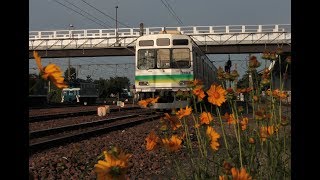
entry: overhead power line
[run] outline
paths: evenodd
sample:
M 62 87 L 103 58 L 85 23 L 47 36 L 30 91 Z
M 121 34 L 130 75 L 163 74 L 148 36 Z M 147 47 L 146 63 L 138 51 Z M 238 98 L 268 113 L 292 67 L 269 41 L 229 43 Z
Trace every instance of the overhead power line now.
M 83 0 L 80 0 L 89 6 L 93 8 L 99 12 L 103 14 L 109 18 L 115 21 L 118 21 L 118 23 L 126 27 L 131 28 L 131 27 L 123 23 L 118 20 L 117 20 L 111 16 L 103 12 L 90 4 Z
M 77 11 L 69 7 L 64 4 L 63 4 L 56 0 L 53 1 L 73 11 L 90 20 L 103 27 L 108 28 L 108 27 L 90 18 L 86 16 L 80 12 Z
M 166 3 L 162 0 L 161 0 L 162 4 L 167 8 L 169 12 L 176 20 L 180 25 L 183 25 L 182 21 L 180 19 L 170 5 L 167 1 L 168 0 L 164 0 L 166 1 Z
M 97 20 L 101 22 L 107 26 L 111 28 L 113 27 L 111 26 L 110 25 L 95 17 L 89 13 L 85 11 L 79 7 L 72 3 L 67 0 L 64 1 L 71 5 L 75 7 L 81 11 L 82 12 L 83 12 Z

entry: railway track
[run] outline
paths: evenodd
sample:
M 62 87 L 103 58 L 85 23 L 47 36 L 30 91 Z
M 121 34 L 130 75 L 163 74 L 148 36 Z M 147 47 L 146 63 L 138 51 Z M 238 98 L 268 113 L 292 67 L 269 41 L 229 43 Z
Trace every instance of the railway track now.
M 91 110 L 83 111 L 85 110 L 79 111 L 77 111 L 65 113 L 61 113 L 49 114 L 41 115 L 29 116 L 29 123 L 34 122 L 46 121 L 54 119 L 64 118 L 69 117 L 91 115 L 97 114 L 97 110 L 95 109 L 96 110 Z M 139 107 L 133 106 L 134 107 L 129 107 L 118 109 L 120 108 L 110 108 L 110 112 L 121 111 L 123 111 L 135 109 L 140 109 Z
M 125 115 L 109 118 L 104 119 L 92 122 L 87 122 L 78 124 L 59 127 L 29 132 L 29 146 L 30 154 L 46 149 L 60 145 L 65 143 L 77 141 L 88 138 L 90 137 L 122 128 L 126 128 L 150 120 L 159 118 L 163 115 L 150 111 L 143 111 L 135 114 Z

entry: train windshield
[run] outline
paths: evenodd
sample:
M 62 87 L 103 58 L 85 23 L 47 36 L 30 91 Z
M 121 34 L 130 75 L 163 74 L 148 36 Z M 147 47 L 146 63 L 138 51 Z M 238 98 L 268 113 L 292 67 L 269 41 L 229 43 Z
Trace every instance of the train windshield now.
M 189 49 L 173 49 L 172 52 L 172 63 L 171 68 L 189 68 L 190 66 L 190 53 Z
M 157 69 L 174 68 L 190 68 L 191 64 L 190 63 L 190 50 L 187 48 L 181 48 L 177 49 L 140 49 L 138 52 L 137 68 L 141 70 L 152 69 L 159 68 Z
M 137 65 L 138 69 L 144 70 L 149 69 L 154 69 L 155 67 L 155 59 L 156 61 L 155 53 L 155 49 L 142 49 L 138 51 L 138 63 Z

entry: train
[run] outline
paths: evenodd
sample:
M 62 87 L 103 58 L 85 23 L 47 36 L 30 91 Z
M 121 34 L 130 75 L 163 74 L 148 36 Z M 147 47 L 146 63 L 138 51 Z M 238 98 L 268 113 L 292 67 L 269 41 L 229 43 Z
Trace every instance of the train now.
M 91 82 L 81 82 L 73 84 L 71 86 L 67 88 L 63 88 L 61 94 L 61 103 L 83 103 L 84 105 L 97 103 L 96 102 L 96 101 L 99 95 L 97 85 Z
M 159 97 L 158 101 L 149 108 L 164 109 L 182 108 L 190 105 L 190 99 L 181 99 L 178 95 L 179 92 L 190 92 L 190 87 L 188 84 L 195 79 L 202 80 L 204 88 L 209 88 L 212 83 L 220 83 L 217 74 L 218 69 L 210 60 L 206 55 L 192 39 L 188 35 L 182 34 L 178 31 L 162 31 L 157 34 L 139 36 L 136 41 L 135 52 L 135 95 L 138 101 L 143 99 Z

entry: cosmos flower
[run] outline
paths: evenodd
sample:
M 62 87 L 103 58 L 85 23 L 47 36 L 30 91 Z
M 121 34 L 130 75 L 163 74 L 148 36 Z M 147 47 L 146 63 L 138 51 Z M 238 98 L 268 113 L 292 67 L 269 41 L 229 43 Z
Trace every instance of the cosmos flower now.
M 247 128 L 248 120 L 248 118 L 247 117 L 243 117 L 241 123 L 240 121 L 241 127 L 241 129 L 244 130 Z
M 250 144 L 254 144 L 255 142 L 255 140 L 251 137 L 250 139 L 249 137 L 249 142 Z
M 227 112 L 224 117 L 226 117 L 224 118 L 228 120 L 227 121 L 228 125 L 235 124 L 237 123 L 235 122 L 237 122 L 235 117 L 233 113 L 229 115 Z
M 112 179 L 125 179 L 128 163 L 128 159 L 133 155 L 124 153 L 123 151 L 117 148 L 116 148 L 111 151 L 108 152 L 104 151 L 104 160 L 99 160 L 97 164 L 94 165 L 94 170 L 97 174 L 97 179 L 99 180 Z
M 220 137 L 220 135 L 212 128 L 214 127 L 208 126 L 206 132 L 206 133 L 209 137 L 211 141 L 210 140 L 210 145 L 213 150 L 217 151 L 219 146 L 218 140 Z
M 232 70 L 230 74 L 233 78 L 238 78 L 239 76 L 239 72 L 238 74 L 237 70 Z
M 203 99 L 205 96 L 205 94 L 202 88 L 202 86 L 197 86 L 193 89 L 192 93 L 193 91 L 193 94 L 197 96 L 199 101 L 203 100 Z
M 169 122 L 173 130 L 175 130 L 182 126 L 182 125 L 178 118 L 176 117 L 178 116 L 171 116 L 167 113 L 164 113 L 165 117 L 163 118 L 165 119 Z
M 192 108 L 187 106 L 185 109 L 180 108 L 180 109 L 176 114 L 178 118 L 179 119 L 180 119 L 191 114 L 192 110 Z
M 291 56 L 289 56 L 284 60 L 289 64 L 291 64 Z
M 221 66 L 219 66 L 217 74 L 218 74 L 218 79 L 220 80 L 224 80 L 225 78 L 225 73 Z
M 240 171 L 236 168 L 232 168 L 231 171 L 232 175 L 232 179 L 235 180 L 252 180 L 252 177 L 248 174 L 244 168 L 241 168 Z
M 159 140 L 159 137 L 156 135 L 154 131 L 151 131 L 148 136 L 147 136 L 145 140 L 147 141 L 146 147 L 146 151 L 147 150 L 149 151 L 154 149 L 157 144 Z
M 209 124 L 213 119 L 213 118 L 210 112 L 202 112 L 200 115 L 200 124 L 205 124 L 209 125 Z
M 170 141 L 168 138 L 162 139 L 162 141 L 166 149 L 171 152 L 176 151 L 177 151 L 181 148 L 181 144 L 182 140 L 176 135 L 172 135 L 172 138 L 171 136 Z
M 226 101 L 226 97 L 227 91 L 220 86 L 222 85 L 211 85 L 210 89 L 207 91 L 208 97 L 208 101 L 213 104 L 219 106 Z
M 146 108 L 151 105 L 156 103 L 160 97 L 155 97 L 157 98 L 148 98 L 144 100 L 140 100 L 138 103 L 138 105 L 144 108 Z
M 271 136 L 275 131 L 275 129 L 273 125 L 271 126 L 262 126 L 260 129 L 260 139 L 263 141 L 265 141 L 267 137 Z
M 249 60 L 249 67 L 252 68 L 256 68 L 260 66 L 262 64 L 257 60 L 256 56 L 251 56 Z
M 204 83 L 202 81 L 198 79 L 194 79 L 193 83 L 192 81 L 193 86 L 203 85 L 202 84 Z
M 145 100 L 140 100 L 138 103 L 138 105 L 144 108 L 146 108 L 148 104 L 149 103 Z
M 48 79 L 54 83 L 58 88 L 64 88 L 69 87 L 65 84 L 61 69 L 56 65 L 51 63 L 46 66 L 47 67 L 42 67 L 41 58 L 35 50 L 33 53 L 33 55 L 34 57 L 37 65 L 40 72 L 41 75 L 42 73 L 42 78 L 46 80 L 48 80 Z

